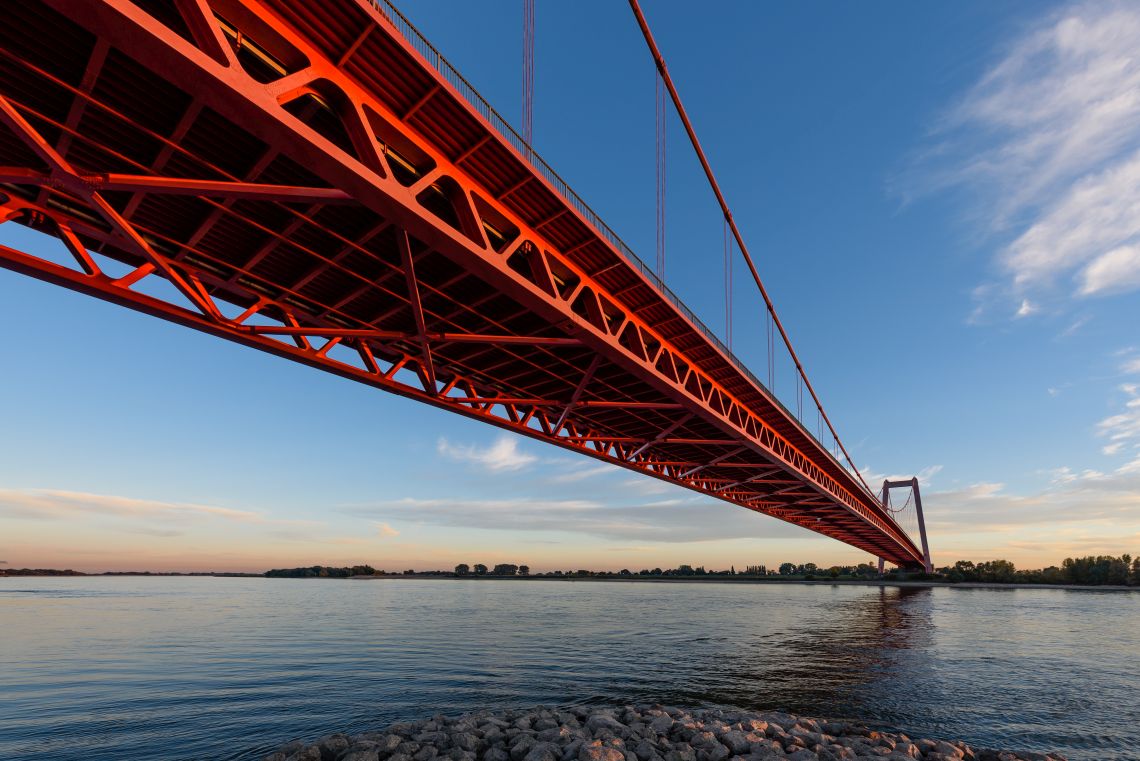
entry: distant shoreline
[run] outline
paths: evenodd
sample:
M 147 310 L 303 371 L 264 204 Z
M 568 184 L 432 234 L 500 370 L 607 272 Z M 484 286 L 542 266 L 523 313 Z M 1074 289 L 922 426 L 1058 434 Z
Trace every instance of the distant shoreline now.
M 384 576 L 353 576 L 348 580 L 373 581 L 407 579 L 467 581 L 504 581 L 515 582 L 538 581 L 581 582 L 695 584 L 791 584 L 833 586 L 852 586 L 926 588 L 940 587 L 966 589 L 1055 589 L 1059 590 L 1140 592 L 1140 586 L 1104 585 L 1081 585 L 1006 583 L 916 581 L 892 580 L 842 580 L 820 579 L 813 580 L 770 578 L 692 577 L 581 577 L 567 576 L 557 577 L 535 576 L 431 576 L 427 575 L 405 576 L 391 574 Z
M 1043 589 L 1083 591 L 1140 592 L 1140 586 L 1099 585 L 915 581 L 882 579 L 868 580 L 799 579 L 750 577 L 700 576 L 687 577 L 645 576 L 612 577 L 594 576 L 546 576 L 540 575 L 518 576 L 431 574 L 386 574 L 369 576 L 360 575 L 343 578 L 302 578 L 276 577 L 296 581 L 312 580 L 317 581 L 351 580 L 362 581 L 413 580 L 467 581 L 480 582 L 496 581 L 517 582 L 539 581 L 572 582 L 695 584 L 790 584 L 828 586 L 855 586 L 874 587 L 986 589 L 993 590 Z M 228 572 L 146 572 L 58 573 L 0 574 L 0 578 L 116 578 L 125 577 L 140 578 L 203 577 L 226 578 L 275 578 L 256 573 Z

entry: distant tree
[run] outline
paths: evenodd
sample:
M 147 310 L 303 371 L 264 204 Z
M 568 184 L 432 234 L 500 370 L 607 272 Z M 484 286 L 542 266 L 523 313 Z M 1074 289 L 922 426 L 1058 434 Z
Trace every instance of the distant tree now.
M 659 576 L 663 574 L 662 568 L 658 567 L 653 569 L 650 573 L 651 573 L 651 575 Z
M 828 571 L 829 575 L 833 578 L 838 578 L 841 572 L 841 568 L 837 566 L 832 566 Z
M 630 570 L 628 569 L 622 569 L 619 573 L 619 575 L 624 576 L 631 576 L 632 574 Z
M 1134 585 L 1140 585 L 1140 557 L 1133 559 L 1131 567 L 1131 583 Z
M 525 565 L 520 565 L 518 568 L 518 574 L 525 576 L 530 575 L 530 571 L 529 566 Z
M 476 575 L 485 575 L 488 570 L 487 565 L 479 563 L 474 565 L 474 571 Z
M 779 575 L 794 575 L 797 569 L 795 565 L 789 562 L 785 562 L 787 563 L 782 563 L 779 567 Z
M 454 571 L 456 575 L 468 575 L 470 572 L 470 565 L 462 563 L 456 566 Z
M 807 563 L 802 566 L 802 572 L 806 574 L 814 574 L 818 569 L 815 563 Z
M 517 574 L 518 566 L 513 564 L 497 564 L 492 571 L 492 575 L 505 576 L 513 576 Z

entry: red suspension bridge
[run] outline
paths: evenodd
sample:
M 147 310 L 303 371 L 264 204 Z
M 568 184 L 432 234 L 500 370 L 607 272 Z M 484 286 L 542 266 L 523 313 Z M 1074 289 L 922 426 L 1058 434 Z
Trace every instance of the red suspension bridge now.
M 840 540 L 905 568 L 930 566 L 923 525 L 907 530 L 884 492 L 874 495 L 849 459 L 776 314 L 635 0 L 631 1 L 659 72 L 661 95 L 672 99 L 724 212 L 727 268 L 734 243 L 764 297 L 769 340 L 769 379 L 776 348 L 785 351 L 797 370 L 795 415 L 621 241 L 401 15 L 384 0 L 28 0 L 8 6 L 0 30 L 0 222 L 18 223 L 58 238 L 69 253 L 66 262 L 0 245 L 2 267 L 653 476 Z M 533 100 L 533 5 L 526 3 L 525 132 L 530 135 L 529 105 Z

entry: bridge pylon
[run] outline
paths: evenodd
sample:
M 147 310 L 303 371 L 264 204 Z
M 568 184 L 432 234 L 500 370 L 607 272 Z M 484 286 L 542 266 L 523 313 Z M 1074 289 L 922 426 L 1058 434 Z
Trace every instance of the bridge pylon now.
M 882 506 L 885 512 L 889 510 L 889 494 L 891 489 L 898 488 L 909 488 L 912 492 L 923 556 L 923 564 L 925 572 L 929 574 L 933 572 L 933 567 L 929 547 L 923 512 L 919 483 L 918 479 L 915 477 L 909 480 L 900 480 L 896 481 L 884 480 L 881 494 Z M 884 568 L 885 558 L 879 557 L 879 571 L 882 575 Z

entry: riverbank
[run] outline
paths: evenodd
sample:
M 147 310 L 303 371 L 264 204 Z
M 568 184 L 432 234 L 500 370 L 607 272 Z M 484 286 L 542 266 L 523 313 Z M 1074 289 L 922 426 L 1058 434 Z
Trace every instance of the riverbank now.
M 525 582 L 532 581 L 627 583 L 706 584 L 735 584 L 845 586 L 904 588 L 1013 589 L 1045 589 L 1091 591 L 1140 592 L 1140 586 L 1014 583 L 954 582 L 894 580 L 886 579 L 861 580 L 841 579 L 789 579 L 777 577 L 756 577 L 696 576 L 692 577 L 660 576 L 544 576 L 446 575 L 426 574 L 404 575 L 391 574 L 368 576 L 352 576 L 349 580 L 398 580 L 405 579 L 468 581 L 486 582 L 491 581 Z
M 415 722 L 396 723 L 382 730 L 347 735 L 334 733 L 309 744 L 296 740 L 265 756 L 265 761 L 860 761 L 864 759 L 906 761 L 1065 761 L 1061 755 L 974 748 L 960 741 L 911 738 L 905 734 L 879 731 L 854 723 L 814 719 L 777 712 L 752 712 L 716 709 L 690 711 L 673 707 L 641 705 L 616 708 L 577 707 L 558 710 L 539 708 L 527 711 L 478 712 L 455 718 L 439 716 Z

